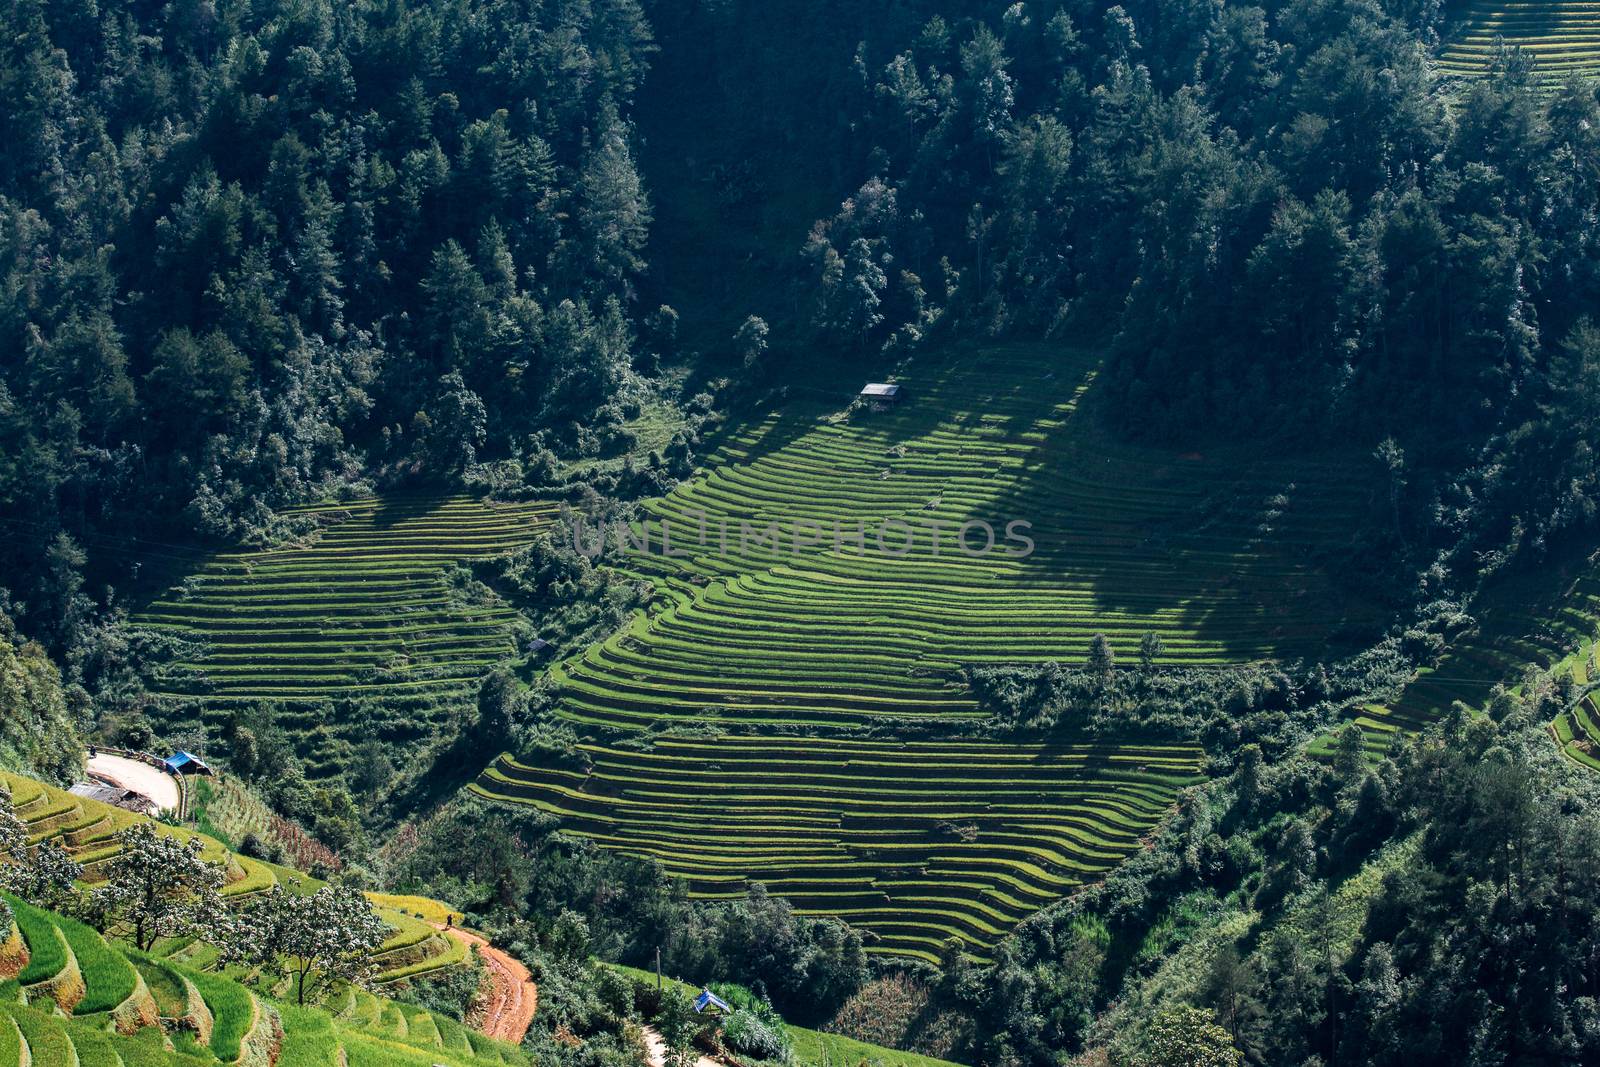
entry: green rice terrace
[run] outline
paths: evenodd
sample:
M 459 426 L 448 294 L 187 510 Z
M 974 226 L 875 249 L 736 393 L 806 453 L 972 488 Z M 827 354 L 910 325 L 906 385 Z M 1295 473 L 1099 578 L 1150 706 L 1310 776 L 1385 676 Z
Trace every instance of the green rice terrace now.
M 342 1064 L 348 1067 L 480 1067 L 531 1062 L 516 1046 L 489 1039 L 451 1019 L 338 982 L 313 1007 L 290 1004 L 290 979 L 241 984 L 242 972 L 219 969 L 216 948 L 190 937 L 160 939 L 149 954 L 106 939 L 87 926 L 6 897 L 16 924 L 0 933 L 0 1062 L 46 1067 L 206 1067 L 221 1064 L 274 1062 L 292 1067 Z M 85 881 L 94 884 L 97 869 L 117 853 L 115 832 L 143 818 L 14 774 L 0 774 L 33 841 L 55 840 L 85 866 Z M 407 911 L 379 906 L 379 914 L 394 932 L 376 952 L 378 989 L 390 983 L 463 963 L 466 949 Z M 201 838 L 207 858 L 224 863 L 229 873 L 224 897 L 235 902 L 279 885 L 293 893 L 312 893 L 323 884 L 298 872 L 231 853 L 218 841 L 177 828 L 162 827 L 164 834 Z M 432 901 L 405 901 L 438 908 Z
M 20 775 L 0 773 L 0 786 L 10 792 L 17 816 L 25 823 L 32 841 L 52 840 L 68 851 L 84 868 L 85 881 L 90 884 L 105 878 L 104 867 L 121 849 L 114 836 L 124 828 L 147 819 L 141 815 L 75 795 Z M 466 961 L 465 947 L 410 912 L 377 901 L 379 916 L 395 930 L 374 956 L 380 969 L 375 980 L 381 985 L 440 971 Z M 299 871 L 241 855 L 214 838 L 179 828 L 162 826 L 161 832 L 182 838 L 197 838 L 203 843 L 205 859 L 224 864 L 228 877 L 221 894 L 229 901 L 239 902 L 278 886 L 299 894 L 313 894 L 323 883 Z M 215 960 L 215 950 L 199 941 L 167 945 L 171 958 L 192 966 L 207 966 Z
M 970 736 L 985 715 L 962 680 L 965 665 L 1082 660 L 1094 634 L 1105 633 L 1120 656 L 1133 656 L 1146 632 L 1163 637 L 1163 662 L 1190 667 L 1318 656 L 1371 631 L 1383 613 L 1347 596 L 1318 568 L 1368 497 L 1356 462 L 1280 460 L 1255 455 L 1178 453 L 1104 442 L 1084 408 L 1097 367 L 1091 358 L 1038 360 L 1022 349 L 981 349 L 899 378 L 908 397 L 887 411 L 847 406 L 859 382 L 798 397 L 730 432 L 699 476 L 647 507 L 655 553 L 612 560 L 656 582 L 657 604 L 623 632 L 556 665 L 560 714 L 603 739 L 584 748 L 592 768 L 534 767 L 503 757 L 474 787 L 485 797 L 540 807 L 606 846 L 657 857 L 702 896 L 733 896 L 757 879 L 811 913 L 842 916 L 864 931 L 873 952 L 930 959 L 953 937 L 980 959 L 1023 916 L 1113 868 L 1157 825 L 1184 784 L 1199 780 L 1201 752 L 1193 746 L 1143 743 L 1019 746 Z M 976 517 L 1002 532 L 1013 518 L 1031 522 L 1032 555 L 964 554 L 954 531 Z M 869 547 L 884 524 L 904 523 L 917 544 L 902 556 L 869 553 L 831 534 L 834 522 L 864 524 Z M 723 736 L 660 737 L 640 752 L 641 731 L 676 723 Z M 759 532 L 776 523 L 779 543 L 742 536 L 741 524 Z M 828 531 L 795 552 L 788 530 L 814 538 L 809 522 Z M 884 739 L 913 723 L 923 741 Z M 933 555 L 934 521 L 946 531 L 938 556 Z M 801 728 L 832 736 L 800 740 Z
M 1532 60 L 1535 77 L 1556 81 L 1574 75 L 1591 76 L 1600 71 L 1600 4 L 1589 0 L 1472 0 L 1452 14 L 1464 24 L 1443 45 L 1438 62 L 1441 71 L 1451 74 L 1472 75 L 1488 73 L 1501 47 L 1519 49 L 1524 58 Z
M 1345 597 L 1316 564 L 1370 493 L 1354 464 L 1175 452 L 1108 444 L 1076 413 L 1094 377 L 1094 363 L 1081 357 L 1075 373 L 1043 374 L 1019 352 L 983 350 L 906 383 L 909 396 L 896 411 L 846 414 L 839 395 L 791 403 L 730 437 L 695 479 L 650 506 L 652 554 L 612 558 L 655 579 L 664 592 L 663 607 L 555 669 L 569 717 L 581 723 L 636 730 L 666 716 L 770 726 L 859 726 L 893 719 L 972 719 L 981 714 L 959 677 L 963 665 L 1082 659 L 1094 634 L 1105 633 L 1119 655 L 1133 656 L 1147 631 L 1164 638 L 1164 662 L 1199 666 L 1325 654 L 1329 640 L 1366 632 L 1382 615 Z M 910 528 L 917 545 L 900 557 L 834 544 L 833 524 L 863 524 L 870 551 L 883 528 L 885 544 L 898 551 L 897 531 Z M 988 521 L 996 531 L 995 551 L 971 557 L 956 547 L 957 529 L 970 518 Z M 1004 527 L 1014 519 L 1027 521 L 1036 547 L 1025 559 L 1005 555 Z M 794 553 L 791 531 L 823 542 Z M 660 555 L 663 522 L 675 555 Z M 780 545 L 759 537 L 776 523 Z M 943 525 L 937 556 L 932 545 L 934 523 Z
M 502 601 L 463 602 L 447 581 L 450 566 L 520 548 L 549 520 L 554 508 L 539 504 L 494 505 L 466 497 L 408 496 L 323 504 L 287 513 L 315 522 L 314 532 L 298 541 L 263 550 L 224 552 L 134 616 L 135 624 L 172 633 L 195 643 L 196 655 L 168 666 L 152 689 L 173 708 L 196 705 L 210 722 L 243 703 L 270 702 L 280 725 L 307 734 L 317 730 L 317 742 L 304 748 L 311 774 L 336 773 L 349 741 L 371 736 L 405 739 L 431 736 L 435 718 L 474 692 L 484 671 L 514 653 L 517 612 Z M 344 713 L 343 704 L 363 697 L 359 716 Z
M 935 960 L 943 942 L 954 937 L 974 946 L 989 946 L 1029 913 L 1076 888 L 1126 857 L 1170 805 L 1179 787 L 1198 780 L 1196 751 L 1186 746 L 1055 746 L 725 737 L 702 741 L 663 739 L 648 753 L 590 745 L 582 750 L 594 761 L 591 772 L 527 766 L 505 757 L 485 774 L 478 788 L 489 797 L 530 801 L 562 817 L 565 826 L 607 845 L 653 856 L 704 898 L 743 896 L 748 880 L 758 880 L 803 911 L 838 916 L 866 931 L 872 950 Z
M 215 1067 L 220 1064 L 276 1062 L 294 1067 L 341 1064 L 351 1067 L 483 1067 L 532 1062 L 513 1045 L 490 1040 L 450 1019 L 343 985 L 320 1008 L 302 1008 L 278 1001 L 233 979 L 166 955 L 164 947 L 149 955 L 106 940 L 87 926 L 6 897 L 15 923 L 0 935 L 0 1063 L 47 1067 Z

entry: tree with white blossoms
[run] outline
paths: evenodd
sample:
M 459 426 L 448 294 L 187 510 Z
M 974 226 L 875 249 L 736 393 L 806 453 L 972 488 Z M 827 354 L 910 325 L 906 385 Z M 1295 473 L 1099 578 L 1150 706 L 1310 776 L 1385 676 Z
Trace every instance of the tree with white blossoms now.
M 0 888 L 38 906 L 60 910 L 76 896 L 74 885 L 82 874 L 82 867 L 53 840 L 31 844 L 27 826 L 15 813 L 9 793 L 0 787 Z
M 90 919 L 104 932 L 111 932 L 131 940 L 140 950 L 149 951 L 160 938 L 203 932 L 224 909 L 219 892 L 225 882 L 225 868 L 202 858 L 202 841 L 193 838 L 184 840 L 157 831 L 153 824 L 142 821 L 115 834 L 120 850 L 105 867 L 106 882 L 92 892 L 89 904 Z
M 254 900 L 239 915 L 223 945 L 223 962 L 280 968 L 295 979 L 297 1003 L 305 1004 L 308 990 L 340 978 L 356 985 L 368 985 L 376 970 L 372 956 L 391 933 L 391 927 L 380 919 L 366 897 L 356 889 L 342 886 L 325 886 L 308 896 L 300 896 L 279 886 Z M 307 984 L 314 974 L 320 982 Z

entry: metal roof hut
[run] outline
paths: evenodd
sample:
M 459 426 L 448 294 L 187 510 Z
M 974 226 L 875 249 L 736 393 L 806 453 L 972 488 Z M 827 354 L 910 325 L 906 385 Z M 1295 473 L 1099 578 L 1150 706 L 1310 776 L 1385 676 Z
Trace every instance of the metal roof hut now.
M 697 1013 L 703 1013 L 710 1009 L 720 1013 L 726 1014 L 734 1011 L 729 1004 L 717 996 L 708 989 L 703 989 L 694 1001 L 694 1006 Z
M 212 769 L 203 761 L 197 757 L 185 751 L 180 750 L 164 760 L 163 765 L 167 772 L 174 775 L 188 775 L 197 774 L 209 776 L 213 774 Z
M 861 400 L 872 405 L 875 410 L 881 410 L 896 403 L 900 398 L 902 390 L 901 385 L 894 383 L 867 383 L 858 395 Z

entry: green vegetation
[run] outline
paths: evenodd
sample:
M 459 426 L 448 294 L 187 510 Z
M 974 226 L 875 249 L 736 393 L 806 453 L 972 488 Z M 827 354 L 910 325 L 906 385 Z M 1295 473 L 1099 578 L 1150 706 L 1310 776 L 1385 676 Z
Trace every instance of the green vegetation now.
M 59 936 L 72 943 L 82 961 L 85 986 L 72 1014 L 80 1017 L 121 1003 L 132 990 L 130 978 L 138 968 L 155 975 L 169 997 L 188 981 L 198 989 L 216 1021 L 207 1045 L 198 1045 L 182 1031 L 164 1038 L 153 1017 L 133 1017 L 137 1031 L 129 1036 L 127 1022 L 112 1031 L 101 1020 L 90 1026 L 0 999 L 0 1056 L 16 1046 L 14 1024 L 28 1044 L 37 1067 L 110 1067 L 118 1056 L 126 1067 L 215 1067 L 240 1061 L 241 1050 L 252 1049 L 245 1062 L 275 1062 L 283 1067 L 330 1067 L 337 1062 L 364 1063 L 380 1067 L 439 1063 L 454 1067 L 483 1067 L 487 1064 L 527 1066 L 531 1060 L 512 1046 L 473 1035 L 476 1040 L 462 1041 L 460 1025 L 416 1009 L 405 1009 L 356 989 L 347 990 L 375 1007 L 356 1027 L 320 1008 L 298 1008 L 255 993 L 228 975 L 199 971 L 170 960 L 157 963 L 129 955 L 71 920 L 23 905 L 15 905 L 31 944 Z M 281 1051 L 266 1040 L 271 1015 L 283 1020 L 285 1033 Z
M 60 672 L 39 644 L 18 636 L 12 618 L 0 609 L 0 706 L 7 710 L 0 718 L 0 770 L 11 770 L 40 775 L 54 782 L 67 783 L 82 770 L 82 754 L 63 695 Z
M 32 1054 L 31 1063 L 40 1067 L 70 1067 L 77 1062 L 76 1051 L 64 1027 L 40 1012 L 8 1005 L 0 1005 L 0 1012 L 5 1012 L 18 1027 Z
M 220 1060 L 227 1062 L 237 1059 L 242 1042 L 255 1020 L 258 1010 L 254 998 L 244 987 L 233 981 L 203 973 L 195 973 L 190 976 L 213 1018 L 213 1027 L 208 1046 Z
M 188 991 L 182 976 L 166 963 L 151 959 L 138 959 L 136 965 L 163 1018 L 178 1018 L 183 1016 L 188 1008 Z
M 1315 564 L 1338 545 L 1334 531 L 1357 516 L 1362 494 L 1356 463 L 1327 458 L 1277 462 L 1222 450 L 1204 456 L 1107 442 L 1080 409 L 1096 370 L 1083 354 L 1013 347 L 964 350 L 901 377 L 909 396 L 892 412 L 840 411 L 856 383 L 782 405 L 722 441 L 702 475 L 646 506 L 656 557 L 612 556 L 614 563 L 658 578 L 665 588 L 661 609 L 553 670 L 564 716 L 583 724 L 638 729 L 665 717 L 763 725 L 856 725 L 880 720 L 972 718 L 979 711 L 959 680 L 962 665 L 1082 659 L 1094 634 L 1105 633 L 1117 654 L 1133 659 L 1146 632 L 1163 638 L 1163 663 L 1214 664 L 1319 653 L 1333 635 L 1352 641 L 1382 616 L 1339 592 Z M 956 543 L 961 524 L 976 518 L 994 527 L 995 551 L 970 557 Z M 1026 558 L 1009 558 L 1005 527 L 1020 519 L 1036 546 Z M 910 526 L 917 544 L 900 558 L 876 550 L 886 521 L 885 544 L 895 553 Z M 681 559 L 660 556 L 664 525 Z M 848 537 L 865 528 L 866 550 L 851 547 Z M 820 542 L 791 552 L 795 538 Z M 934 556 L 933 523 L 944 531 Z
M 54 923 L 49 922 L 44 913 L 19 902 L 10 902 L 18 926 L 31 952 L 28 964 L 18 976 L 19 983 L 25 986 L 48 979 L 61 972 L 67 963 L 68 953 L 66 941 Z
M 78 963 L 87 991 L 73 1010 L 75 1014 L 89 1014 L 110 1011 L 132 996 L 139 981 L 137 972 L 124 955 L 113 949 L 95 930 L 69 920 L 58 920 L 55 924 L 66 938 L 69 946 Z

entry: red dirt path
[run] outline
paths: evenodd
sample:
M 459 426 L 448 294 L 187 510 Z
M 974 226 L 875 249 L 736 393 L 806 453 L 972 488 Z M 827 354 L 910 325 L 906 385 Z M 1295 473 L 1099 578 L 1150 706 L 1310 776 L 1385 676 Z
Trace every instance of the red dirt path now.
M 492 946 L 482 936 L 454 927 L 447 927 L 434 923 L 435 927 L 470 948 L 476 947 L 488 974 L 491 987 L 490 994 L 479 1029 L 487 1036 L 520 1045 L 529 1028 L 537 1007 L 537 985 L 531 981 L 530 972 L 519 960 Z

